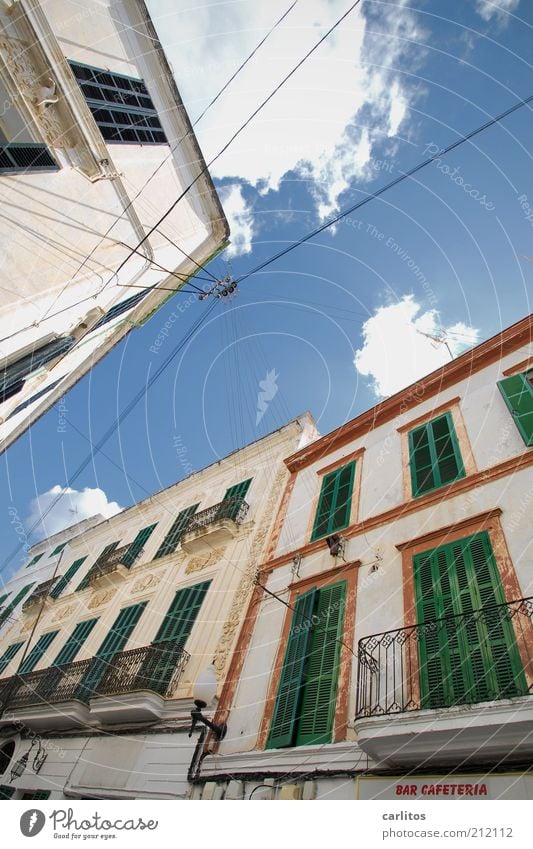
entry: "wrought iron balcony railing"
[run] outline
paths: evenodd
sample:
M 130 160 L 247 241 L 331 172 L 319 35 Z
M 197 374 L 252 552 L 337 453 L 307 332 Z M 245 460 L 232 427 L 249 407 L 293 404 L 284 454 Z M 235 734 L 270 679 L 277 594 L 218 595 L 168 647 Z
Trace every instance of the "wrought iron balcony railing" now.
M 120 570 L 120 567 L 128 568 L 143 554 L 143 549 L 138 549 L 128 555 L 128 563 L 123 562 L 132 545 L 129 544 L 114 550 L 104 559 L 95 563 L 87 575 L 88 584 L 92 584 L 100 578 L 114 573 Z
M 22 612 L 27 611 L 29 608 L 38 603 L 49 595 L 49 591 L 56 582 L 57 578 L 53 578 L 38 585 L 33 592 L 24 602 L 22 606 Z
M 100 695 L 116 695 L 147 690 L 169 697 L 177 684 L 190 657 L 183 647 L 171 641 L 160 643 L 120 652 L 109 658 L 91 658 L 56 667 L 51 667 L 22 675 L 15 675 L 0 681 L 0 711 L 15 710 L 23 707 L 54 704 L 71 700 L 77 700 L 87 703 L 90 699 Z
M 249 506 L 243 497 L 235 496 L 226 499 L 221 502 L 210 507 L 193 515 L 185 527 L 182 536 L 209 526 L 219 520 L 225 519 L 229 519 L 238 524 L 242 523 L 248 512 Z
M 533 695 L 533 596 L 439 619 L 366 637 L 359 641 L 356 718 L 393 714 L 426 709 L 436 709 Z

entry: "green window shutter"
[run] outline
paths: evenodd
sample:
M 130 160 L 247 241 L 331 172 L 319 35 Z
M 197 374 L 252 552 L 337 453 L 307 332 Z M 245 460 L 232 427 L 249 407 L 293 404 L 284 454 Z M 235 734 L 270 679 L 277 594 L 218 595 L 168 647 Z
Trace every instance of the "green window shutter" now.
M 61 666 L 73 662 L 81 647 L 93 629 L 99 618 L 94 618 L 77 624 L 67 641 L 56 657 L 51 666 Z
M 12 600 L 8 605 L 4 607 L 0 614 L 0 625 L 2 625 L 12 612 L 16 608 L 18 604 L 27 594 L 32 588 L 35 584 L 35 581 L 29 584 L 24 586 Z
M 28 568 L 34 565 L 43 557 L 44 553 L 44 552 L 34 556 L 31 561 L 27 564 L 26 568 Z
M 10 593 L 8 592 L 0 597 L 0 606 L 3 605 L 3 604 L 8 597 L 9 597 Z
M 0 674 L 3 672 L 24 644 L 24 641 L 9 645 L 0 658 Z
M 495 608 L 506 601 L 487 531 L 483 532 L 418 555 L 413 558 L 418 622 L 422 624 L 432 620 L 441 620 L 434 627 L 421 631 L 419 642 L 420 683 L 422 707 L 435 708 L 511 697 L 528 693 L 511 619 L 504 608 Z M 472 615 L 472 611 L 484 609 L 483 615 Z
M 129 547 L 121 561 L 127 568 L 131 568 L 137 556 L 153 532 L 158 523 L 155 523 L 142 529 L 137 535 Z
M 195 513 L 199 505 L 196 504 L 185 509 L 179 513 L 156 553 L 154 559 L 160 558 L 175 551 L 179 543 L 184 530 L 189 520 Z
M 195 585 L 178 590 L 164 618 L 153 642 L 158 643 L 168 640 L 174 640 L 176 644 L 184 646 L 189 636 L 211 581 L 206 581 Z
M 346 592 L 346 582 L 344 581 L 321 589 L 318 594 L 318 601 L 313 618 L 314 626 L 305 669 L 301 711 L 296 738 L 296 745 L 318 744 L 331 742 L 335 715 L 340 653 L 344 620 Z
M 76 588 L 75 592 L 85 589 L 89 584 L 90 576 L 92 569 L 96 566 L 102 561 L 118 547 L 119 541 L 115 541 L 115 542 L 108 544 L 102 551 L 91 568 L 84 577 L 80 583 Z
M 68 541 L 63 542 L 60 544 L 51 552 L 50 557 L 52 557 L 58 554 L 69 544 L 70 540 L 66 540 Z
M 527 446 L 533 445 L 533 386 L 531 381 L 533 372 L 514 375 L 498 382 L 499 389 L 514 419 L 515 423 Z
M 118 652 L 122 651 L 142 614 L 148 602 L 144 602 L 121 609 L 113 625 L 98 650 L 91 664 L 80 685 L 77 697 L 86 702 L 95 695 L 97 687 L 104 674 L 112 663 L 114 657 Z
M 349 523 L 356 463 L 354 461 L 325 475 L 323 479 L 315 519 L 311 540 L 315 540 L 333 533 L 346 527 Z
M 412 492 L 415 497 L 463 477 L 465 473 L 451 413 L 447 413 L 415 429 L 409 433 L 409 443 Z
M 41 659 L 59 631 L 57 630 L 40 636 L 36 643 L 30 651 L 19 667 L 17 674 L 25 674 L 31 672 Z
M 57 599 L 65 589 L 78 570 L 85 561 L 87 556 L 85 556 L 74 561 L 64 574 L 60 578 L 51 590 L 49 596 L 54 599 Z
M 4 785 L 0 785 L 0 800 L 8 800 L 12 798 L 17 788 Z
M 234 507 L 226 515 L 231 519 L 235 519 L 239 511 L 241 505 L 241 501 L 245 499 L 252 481 L 252 477 L 237 484 L 230 486 L 226 491 L 223 501 L 230 499 L 235 499 Z
M 300 701 L 304 670 L 312 629 L 311 618 L 313 614 L 317 591 L 313 588 L 298 598 L 294 606 L 294 610 L 276 699 L 268 741 L 267 748 L 278 748 L 290 746 L 293 741 Z
M 22 795 L 21 799 L 26 800 L 45 800 L 50 797 L 51 791 L 49 790 L 36 790 L 27 792 Z

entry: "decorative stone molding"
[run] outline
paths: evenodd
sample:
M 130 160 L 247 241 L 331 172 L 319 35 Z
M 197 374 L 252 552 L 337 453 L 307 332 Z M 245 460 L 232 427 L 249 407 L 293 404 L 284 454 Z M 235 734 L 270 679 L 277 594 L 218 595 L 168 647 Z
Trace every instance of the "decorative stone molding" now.
M 222 634 L 214 656 L 213 664 L 219 678 L 222 679 L 238 626 L 243 620 L 243 616 L 257 578 L 260 557 L 269 535 L 271 527 L 275 517 L 275 509 L 281 495 L 282 488 L 285 484 L 288 474 L 287 470 L 282 467 L 279 471 L 272 485 L 269 497 L 262 513 L 261 520 L 257 522 L 258 529 L 254 536 L 247 558 L 246 567 L 234 596 L 230 612 L 224 624 Z
M 87 604 L 87 609 L 93 609 L 101 606 L 111 600 L 111 598 L 116 594 L 116 590 L 114 588 L 95 593 L 91 598 Z
M 19 630 L 20 634 L 25 634 L 31 631 L 34 626 L 36 622 L 36 617 L 34 617 L 34 618 L 24 624 Z
M 67 605 L 58 611 L 57 611 L 52 620 L 52 622 L 58 622 L 63 620 L 71 616 L 76 610 L 78 604 L 72 603 Z
M 220 560 L 224 552 L 224 548 L 213 549 L 212 554 L 205 556 L 192 557 L 185 569 L 185 574 L 190 574 L 199 571 L 201 571 L 209 566 L 213 565 Z
M 143 592 L 158 585 L 161 580 L 162 576 L 161 574 L 156 574 L 150 573 L 145 575 L 144 575 L 135 581 L 131 590 L 131 594 Z

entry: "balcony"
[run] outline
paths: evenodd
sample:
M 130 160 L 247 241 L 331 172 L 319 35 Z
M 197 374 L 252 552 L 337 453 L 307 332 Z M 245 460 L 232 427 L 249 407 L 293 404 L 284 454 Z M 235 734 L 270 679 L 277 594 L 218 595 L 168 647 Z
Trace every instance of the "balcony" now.
M 22 611 L 26 612 L 35 606 L 39 606 L 43 601 L 48 599 L 50 590 L 58 579 L 58 576 L 51 579 L 38 585 L 30 596 L 24 602 L 22 606 Z
M 108 659 L 95 657 L 57 667 L 51 667 L 0 681 L 0 708 L 2 715 L 0 723 L 19 719 L 32 729 L 61 728 L 95 724 L 99 721 L 110 722 L 137 721 L 158 718 L 162 715 L 165 697 L 170 696 L 177 684 L 190 657 L 184 649 L 172 641 L 168 641 L 121 652 Z
M 211 553 L 214 547 L 226 544 L 238 535 L 239 526 L 245 519 L 249 509 L 248 503 L 241 497 L 231 497 L 223 501 L 193 515 L 187 524 L 181 538 L 181 546 L 184 551 L 191 554 Z
M 118 579 L 124 578 L 128 573 L 130 566 L 143 554 L 143 549 L 138 550 L 128 557 L 129 566 L 125 565 L 123 561 L 131 546 L 129 544 L 113 550 L 104 560 L 97 561 L 89 572 L 87 576 L 88 585 L 92 587 L 104 582 L 113 584 Z M 108 579 L 106 582 L 102 579 Z
M 527 598 L 365 637 L 359 641 L 357 693 L 355 727 L 360 747 L 375 760 L 387 766 L 445 766 L 460 761 L 464 764 L 533 758 L 533 598 Z

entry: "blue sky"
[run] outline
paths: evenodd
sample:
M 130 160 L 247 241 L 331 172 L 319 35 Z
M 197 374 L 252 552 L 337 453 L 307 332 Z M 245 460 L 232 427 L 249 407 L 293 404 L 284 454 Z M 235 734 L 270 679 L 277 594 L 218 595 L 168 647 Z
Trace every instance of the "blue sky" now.
M 113 511 L 149 495 L 310 409 L 324 433 L 450 358 L 446 348 L 417 331 L 444 336 L 455 353 L 529 314 L 533 263 L 533 185 L 530 153 L 533 115 L 526 107 L 337 225 L 246 281 L 232 300 L 221 302 L 197 335 L 75 483 L 46 527 L 49 533 L 98 509 Z M 240 275 L 339 210 L 374 190 L 533 91 L 533 74 L 529 63 L 533 9 L 527 0 L 471 0 L 461 3 L 368 1 L 341 26 L 212 170 L 234 230 L 234 246 L 210 265 L 212 273 Z M 179 293 L 147 325 L 133 333 L 65 397 L 62 410 L 54 408 L 2 456 L 1 561 L 26 537 L 20 527 L 36 517 L 50 490 L 64 484 L 111 422 L 207 306 Z M 199 4 L 154 0 L 148 3 L 193 121 L 289 3 L 238 2 Z M 293 12 L 196 129 L 205 157 L 210 158 L 327 27 L 351 5 L 347 0 L 300 0 Z M 257 403 L 261 391 L 270 398 L 262 415 Z M 4 579 L 23 558 L 23 552 L 3 572 Z M 173 321 L 168 337 L 158 336 L 171 317 Z

